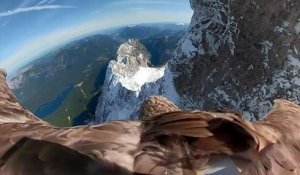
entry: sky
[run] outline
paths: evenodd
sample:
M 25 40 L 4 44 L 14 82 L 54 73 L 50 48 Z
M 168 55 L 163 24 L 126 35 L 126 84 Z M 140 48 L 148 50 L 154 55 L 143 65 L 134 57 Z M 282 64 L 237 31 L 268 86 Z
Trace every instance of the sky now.
M 192 15 L 192 11 L 188 0 L 0 0 L 0 67 L 5 68 L 8 72 L 12 72 L 21 66 L 46 53 L 52 49 L 60 46 L 78 38 L 109 28 L 119 26 L 143 23 L 162 22 L 180 22 L 189 23 Z

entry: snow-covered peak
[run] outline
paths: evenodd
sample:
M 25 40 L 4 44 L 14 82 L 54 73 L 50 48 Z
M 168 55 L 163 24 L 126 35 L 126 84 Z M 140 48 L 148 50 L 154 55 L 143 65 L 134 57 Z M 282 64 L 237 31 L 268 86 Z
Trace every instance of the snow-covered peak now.
M 98 101 L 99 101 L 96 111 L 96 123 L 102 123 L 106 121 L 112 120 L 133 119 L 137 119 L 140 107 L 140 106 L 149 96 L 158 95 L 166 97 L 176 103 L 179 101 L 178 95 L 173 85 L 173 77 L 167 65 L 159 68 L 153 67 L 148 67 L 149 55 L 144 46 L 136 40 L 129 40 L 129 41 L 121 45 L 117 53 L 117 59 L 109 63 L 107 70 L 104 84 L 102 88 L 102 93 Z
M 112 72 L 116 77 L 123 87 L 129 90 L 134 91 L 138 95 L 143 85 L 150 83 L 155 82 L 159 79 L 164 75 L 165 67 L 158 68 L 154 68 L 148 67 L 149 58 L 150 56 L 146 49 L 138 40 L 130 39 L 129 41 L 121 45 L 117 53 L 117 58 L 115 61 L 111 61 L 108 68 L 112 70 Z
M 148 63 L 150 56 L 147 50 L 146 49 L 138 40 L 134 39 L 129 39 L 129 40 L 120 46 L 117 52 L 118 56 L 117 57 L 117 61 L 120 65 L 121 64 L 129 66 L 138 67 L 136 66 L 148 67 Z
M 146 49 L 138 40 L 130 39 L 130 40 L 126 42 L 120 46 L 117 52 L 117 59 L 113 61 L 111 61 L 109 66 L 110 66 L 113 72 L 117 75 L 121 77 L 133 77 L 135 73 L 139 70 L 140 67 L 148 67 L 148 64 L 150 56 L 147 50 Z

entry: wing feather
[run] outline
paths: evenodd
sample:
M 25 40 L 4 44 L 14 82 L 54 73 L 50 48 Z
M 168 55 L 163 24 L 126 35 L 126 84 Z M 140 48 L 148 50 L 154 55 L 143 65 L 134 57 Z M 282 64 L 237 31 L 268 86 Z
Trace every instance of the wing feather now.
M 14 94 L 11 91 L 8 86 L 6 82 L 6 74 L 5 70 L 1 69 L 0 70 L 0 124 L 3 123 L 12 123 L 12 122 L 16 123 L 16 122 L 20 123 L 24 123 L 28 121 L 42 121 L 39 119 L 33 114 L 28 110 L 21 105 L 18 101 Z
M 298 140 L 295 140 L 291 141 L 287 141 L 284 143 L 275 143 L 268 146 L 263 150 L 260 152 L 259 159 L 251 164 L 241 173 L 244 175 L 263 175 L 267 174 L 278 175 L 298 175 L 300 171 L 299 160 L 300 162 L 300 149 L 299 145 L 300 141 Z
M 269 134 L 273 135 L 275 135 L 271 133 L 275 133 L 279 140 L 280 139 L 285 139 L 296 140 L 300 139 L 300 110 L 300 106 L 291 102 L 284 100 L 277 99 L 279 100 L 274 100 L 274 106 L 270 112 L 260 121 L 258 121 L 258 124 L 267 125 L 265 126 L 271 128 L 271 130 Z M 265 133 L 266 137 L 269 133 Z
M 99 159 L 97 161 L 89 157 L 67 147 L 58 144 L 45 141 L 34 140 L 27 138 L 23 138 L 18 142 L 1 158 L 2 166 L 0 173 L 3 175 L 71 175 L 94 175 L 103 174 L 109 175 L 114 174 L 119 175 L 133 174 L 127 170 L 121 167 L 114 163 Z

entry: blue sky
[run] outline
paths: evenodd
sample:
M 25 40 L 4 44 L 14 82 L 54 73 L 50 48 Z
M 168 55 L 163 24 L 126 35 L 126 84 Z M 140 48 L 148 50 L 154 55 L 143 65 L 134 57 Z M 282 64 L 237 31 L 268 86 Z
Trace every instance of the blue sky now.
M 75 39 L 104 29 L 122 25 L 126 25 L 142 23 L 161 22 L 189 22 L 192 14 L 188 0 L 0 0 L 0 66 L 6 69 L 10 72 L 37 57 L 42 55 L 51 49 Z

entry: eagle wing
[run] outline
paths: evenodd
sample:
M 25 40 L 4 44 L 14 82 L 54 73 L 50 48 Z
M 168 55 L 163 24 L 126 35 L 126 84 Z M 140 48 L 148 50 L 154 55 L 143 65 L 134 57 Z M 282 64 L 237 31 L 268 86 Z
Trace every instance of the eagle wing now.
M 164 173 L 175 174 L 204 174 L 211 162 L 225 155 L 225 156 L 244 159 L 250 163 L 255 156 L 258 155 L 258 146 L 263 138 L 249 127 L 244 120 L 232 113 L 218 113 L 198 111 L 194 112 L 179 111 L 164 114 L 154 117 L 150 120 L 144 121 L 143 127 L 143 132 L 141 136 L 141 152 L 136 158 L 135 167 L 135 171 L 143 173 L 164 174 Z M 142 162 L 147 161 L 147 167 Z
M 255 123 L 258 127 L 262 125 L 266 128 L 267 128 L 273 133 L 272 135 L 278 139 L 283 140 L 289 139 L 290 140 L 300 140 L 300 106 L 294 103 L 284 100 L 276 99 L 278 100 L 274 100 L 274 105 L 270 112 L 265 116 L 262 120 Z M 268 136 L 268 133 L 265 133 L 266 136 Z
M 0 125 L 0 157 L 4 155 L 9 150 L 20 140 L 25 137 L 38 140 L 59 144 L 65 146 L 82 154 L 92 157 L 96 160 L 106 160 L 112 163 L 118 164 L 120 166 L 132 172 L 134 159 L 133 158 L 139 144 L 140 138 L 140 122 L 122 121 L 115 121 L 93 126 L 83 126 L 67 128 L 57 128 L 50 125 L 45 125 L 41 123 L 34 122 L 20 123 L 7 123 Z
M 0 170 L 0 175 L 96 175 L 100 174 L 107 175 L 115 174 L 118 175 L 122 175 L 131 174 L 129 171 L 121 167 L 114 163 L 101 159 L 95 160 L 90 157 L 62 145 L 45 141 L 36 140 L 28 138 L 23 138 L 14 145 L 1 159 L 2 168 Z
M 272 142 L 259 152 L 258 160 L 249 165 L 244 172 L 244 174 L 259 175 L 269 174 L 280 175 L 296 175 L 300 174 L 300 128 L 300 106 L 291 102 L 284 100 L 278 99 L 274 101 L 274 105 L 270 112 L 261 120 L 253 123 L 253 128 L 262 135 Z
M 33 114 L 28 110 L 21 105 L 18 101 L 14 94 L 11 91 L 8 86 L 6 82 L 6 74 L 5 70 L 1 69 L 0 70 L 0 124 L 5 123 L 24 123 L 28 121 L 42 121 L 39 119 Z

